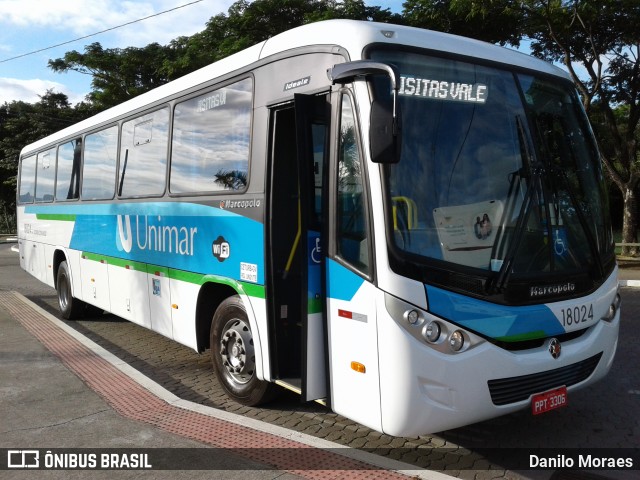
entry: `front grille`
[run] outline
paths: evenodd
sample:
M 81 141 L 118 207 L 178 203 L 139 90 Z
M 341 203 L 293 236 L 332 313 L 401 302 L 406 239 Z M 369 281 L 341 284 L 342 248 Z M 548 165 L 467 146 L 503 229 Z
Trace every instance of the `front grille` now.
M 539 373 L 501 379 L 489 380 L 488 384 L 492 400 L 495 405 L 505 405 L 526 400 L 532 395 L 556 388 L 564 385 L 568 387 L 584 380 L 590 376 L 597 366 L 603 352 L 577 363 L 556 369 Z

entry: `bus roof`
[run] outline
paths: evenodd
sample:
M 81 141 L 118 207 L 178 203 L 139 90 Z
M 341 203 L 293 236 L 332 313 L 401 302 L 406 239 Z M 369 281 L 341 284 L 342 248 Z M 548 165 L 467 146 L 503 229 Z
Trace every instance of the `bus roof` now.
M 375 43 L 384 43 L 413 46 L 438 51 L 481 59 L 534 70 L 570 79 L 566 72 L 550 63 L 517 51 L 482 41 L 441 32 L 412 27 L 381 23 L 339 19 L 325 21 L 304 25 L 279 34 L 266 41 L 261 53 L 262 58 L 296 47 L 311 45 L 332 44 L 341 46 L 347 50 L 352 60 L 362 60 L 365 46 Z
M 412 46 L 475 58 L 538 71 L 569 79 L 567 73 L 551 64 L 520 52 L 481 41 L 449 34 L 412 27 L 372 22 L 336 19 L 308 24 L 287 31 L 141 95 L 24 147 L 20 155 L 32 153 L 50 144 L 72 136 L 79 132 L 105 124 L 129 113 L 169 98 L 189 89 L 193 89 L 214 79 L 246 67 L 255 62 L 293 49 L 318 45 L 342 47 L 349 54 L 350 60 L 362 59 L 366 46 L 375 43 L 383 43 Z

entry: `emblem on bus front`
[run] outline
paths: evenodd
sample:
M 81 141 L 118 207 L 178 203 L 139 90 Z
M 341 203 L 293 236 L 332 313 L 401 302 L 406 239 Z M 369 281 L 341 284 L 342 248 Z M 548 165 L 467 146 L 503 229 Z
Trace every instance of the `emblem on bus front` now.
M 548 350 L 551 355 L 554 359 L 558 359 L 560 357 L 561 353 L 561 346 L 560 342 L 556 338 L 552 338 L 549 343 L 548 348 Z
M 550 285 L 545 285 L 539 286 L 535 285 L 530 287 L 530 298 L 543 297 L 555 295 L 568 295 L 573 294 L 576 290 L 576 284 L 572 282 L 565 282 L 565 283 Z

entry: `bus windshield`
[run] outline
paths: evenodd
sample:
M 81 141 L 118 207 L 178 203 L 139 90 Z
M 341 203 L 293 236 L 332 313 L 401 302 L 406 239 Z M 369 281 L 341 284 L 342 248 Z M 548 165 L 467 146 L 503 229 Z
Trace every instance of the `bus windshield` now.
M 512 278 L 537 278 L 583 272 L 602 280 L 612 264 L 613 244 L 605 186 L 598 151 L 579 99 L 569 82 L 460 61 L 395 50 L 376 50 L 371 52 L 372 59 L 394 65 L 400 76 L 398 97 L 401 115 L 402 146 L 400 162 L 386 167 L 387 199 L 392 213 L 389 228 L 394 250 L 403 258 L 402 265 L 438 264 L 446 270 L 484 278 L 483 284 L 499 290 Z M 384 92 L 383 81 L 375 81 L 376 96 Z

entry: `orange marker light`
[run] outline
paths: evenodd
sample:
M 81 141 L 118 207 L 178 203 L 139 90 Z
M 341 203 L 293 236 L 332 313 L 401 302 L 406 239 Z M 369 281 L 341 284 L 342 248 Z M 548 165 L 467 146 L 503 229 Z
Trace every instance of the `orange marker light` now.
M 366 373 L 366 367 L 362 364 L 358 362 L 354 361 L 352 361 L 351 364 L 351 369 L 359 373 Z

